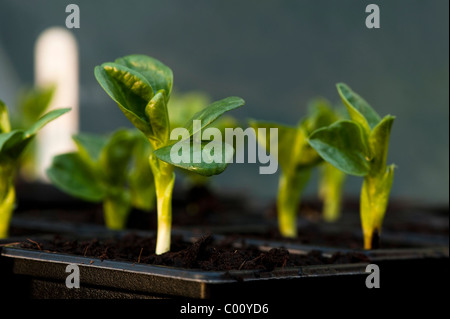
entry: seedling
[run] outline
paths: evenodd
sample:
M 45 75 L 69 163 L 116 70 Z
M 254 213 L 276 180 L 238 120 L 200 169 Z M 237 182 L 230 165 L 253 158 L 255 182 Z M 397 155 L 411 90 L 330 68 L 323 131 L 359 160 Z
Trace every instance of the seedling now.
M 79 151 L 54 156 L 51 166 L 47 169 L 47 175 L 54 185 L 71 195 L 86 201 L 102 203 L 106 227 L 115 230 L 124 229 L 130 212 L 133 207 L 143 210 L 150 210 L 155 197 L 153 183 L 149 182 L 143 183 L 141 179 L 147 179 L 151 181 L 153 177 L 147 160 L 144 166 L 140 158 L 148 152 L 143 144 L 140 132 L 134 130 L 120 129 L 107 137 L 99 135 L 86 133 L 75 135 L 73 139 Z M 129 169 L 134 158 L 134 165 Z M 141 198 L 146 196 L 146 202 Z
M 0 191 L 0 238 L 6 238 L 8 234 L 11 217 L 13 212 L 16 198 L 14 185 L 16 173 L 19 167 L 20 157 L 26 148 L 40 129 L 53 120 L 70 110 L 69 108 L 57 109 L 47 113 L 34 122 L 28 129 L 11 129 L 10 121 L 6 105 L 0 100 Z
M 156 254 L 162 254 L 170 250 L 172 208 L 171 207 L 172 195 L 175 179 L 174 166 L 208 176 L 219 174 L 225 170 L 229 161 L 229 151 L 222 151 L 222 161 L 205 161 L 202 155 L 209 144 L 202 140 L 199 147 L 190 148 L 190 158 L 200 158 L 200 161 L 194 160 L 186 162 L 173 162 L 170 155 L 174 142 L 170 140 L 171 128 L 167 105 L 169 101 L 173 84 L 173 77 L 172 70 L 161 62 L 153 58 L 143 55 L 130 55 L 95 67 L 95 75 L 97 80 L 110 97 L 116 102 L 125 115 L 147 138 L 151 146 L 149 161 L 153 173 L 156 190 L 158 220 Z M 244 101 L 237 97 L 229 97 L 214 103 L 195 114 L 187 123 L 185 127 L 188 132 L 187 142 L 197 137 L 197 132 L 209 125 L 224 113 L 243 105 Z M 230 146 L 222 142 L 221 146 L 225 149 Z M 193 124 L 200 123 L 200 128 Z
M 251 120 L 250 125 L 255 128 L 278 128 L 278 162 L 281 168 L 281 174 L 279 180 L 277 200 L 277 209 L 279 230 L 282 236 L 292 238 L 297 237 L 297 213 L 302 193 L 310 178 L 312 169 L 323 163 L 322 159 L 319 155 L 308 143 L 307 139 L 310 133 L 317 129 L 328 125 L 337 120 L 337 115 L 330 107 L 327 101 L 320 99 L 312 100 L 309 110 L 309 114 L 299 122 L 299 124 L 295 127 L 268 122 L 263 122 Z M 328 210 L 327 215 L 335 216 L 339 214 L 339 204 L 343 178 L 345 178 L 341 176 L 329 178 L 332 175 L 343 175 L 338 172 L 337 174 L 333 168 L 327 168 L 321 173 L 328 178 L 322 180 L 327 182 L 326 189 L 323 185 L 321 195 L 325 197 L 328 204 L 324 206 Z M 258 141 L 270 153 L 271 137 L 257 134 Z M 333 200 L 337 203 L 330 204 Z
M 361 191 L 360 204 L 360 211 L 365 250 L 376 246 L 381 232 L 382 223 L 388 203 L 389 195 L 393 180 L 395 165 L 386 165 L 390 132 L 394 119 L 392 115 L 387 115 L 382 119 L 364 99 L 350 89 L 346 84 L 338 83 L 337 90 L 348 111 L 351 120 L 345 120 L 339 121 L 327 127 L 316 130 L 309 138 L 309 143 L 320 155 L 324 159 L 337 168 L 348 174 L 364 177 Z

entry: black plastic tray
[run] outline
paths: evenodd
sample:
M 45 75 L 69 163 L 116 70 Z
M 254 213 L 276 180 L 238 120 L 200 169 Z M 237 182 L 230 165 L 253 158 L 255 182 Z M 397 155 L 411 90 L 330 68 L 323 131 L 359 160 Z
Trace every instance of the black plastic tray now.
M 34 250 L 24 249 L 13 243 L 2 247 L 0 264 L 9 279 L 10 285 L 16 292 L 30 298 L 179 298 L 210 299 L 226 297 L 243 298 L 248 296 L 269 295 L 280 298 L 285 294 L 290 295 L 292 290 L 313 291 L 320 287 L 329 287 L 338 286 L 359 289 L 366 289 L 365 281 L 369 273 L 365 271 L 368 263 L 330 264 L 277 269 L 267 272 L 249 270 L 219 271 L 202 271 L 119 261 L 115 261 Z M 389 285 L 388 280 L 402 286 L 413 269 L 430 273 L 429 267 L 439 266 L 441 270 L 448 266 L 449 246 L 443 246 L 412 249 L 392 249 L 367 251 L 359 250 L 370 258 L 370 263 L 375 263 L 382 268 L 384 283 Z M 293 254 L 305 254 L 312 250 L 320 250 L 325 257 L 337 251 L 343 252 L 354 251 L 327 247 L 322 247 L 256 240 L 246 240 L 248 244 L 257 245 L 262 251 L 275 247 L 285 247 Z M 80 270 L 80 288 L 66 288 L 65 281 L 68 275 L 65 268 L 70 264 L 76 264 Z M 197 236 L 183 231 L 186 240 L 193 240 Z M 22 288 L 17 290 L 19 284 Z

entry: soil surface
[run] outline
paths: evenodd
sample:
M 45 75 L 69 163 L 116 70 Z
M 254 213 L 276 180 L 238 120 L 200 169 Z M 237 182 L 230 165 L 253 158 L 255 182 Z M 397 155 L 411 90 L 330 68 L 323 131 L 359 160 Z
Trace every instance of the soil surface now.
M 368 257 L 363 254 L 354 252 L 350 253 L 336 253 L 330 257 L 324 257 L 320 251 L 311 251 L 305 255 L 290 254 L 286 248 L 273 248 L 267 251 L 252 245 L 247 245 L 243 240 L 237 249 L 235 244 L 239 237 L 229 236 L 219 242 L 210 235 L 206 235 L 193 242 L 187 242 L 180 236 L 172 236 L 171 251 L 161 255 L 154 254 L 157 239 L 153 236 L 149 237 L 140 236 L 131 232 L 119 239 L 107 239 L 73 240 L 56 235 L 52 240 L 35 240 L 29 239 L 21 243 L 21 248 L 71 254 L 108 260 L 125 261 L 138 263 L 171 266 L 180 268 L 197 269 L 212 271 L 245 270 L 252 270 L 271 271 L 276 268 L 315 265 L 369 262 Z
M 350 198 L 344 199 L 342 215 L 334 224 L 323 221 L 321 214 L 322 202 L 312 199 L 304 199 L 298 209 L 298 239 L 288 239 L 281 237 L 277 226 L 277 213 L 275 204 L 253 212 L 248 205 L 249 199 L 243 194 L 219 194 L 204 186 L 183 188 L 175 188 L 172 203 L 172 224 L 174 228 L 187 229 L 202 234 L 207 232 L 215 234 L 233 234 L 265 240 L 273 240 L 299 244 L 351 249 L 363 249 L 363 244 L 359 213 L 359 200 Z M 76 229 L 91 225 L 104 226 L 102 203 L 89 203 L 73 198 L 50 185 L 40 184 L 19 184 L 17 188 L 18 196 L 18 206 L 13 216 L 13 221 L 10 236 L 28 236 L 41 233 L 63 233 L 71 227 L 57 227 L 74 225 Z M 417 247 L 417 241 L 410 241 L 410 235 L 423 235 L 430 237 L 449 237 L 449 215 L 447 206 L 423 207 L 409 200 L 391 200 L 387 211 L 380 240 L 374 247 L 385 248 L 400 248 Z M 155 231 L 157 227 L 156 211 L 145 212 L 134 209 L 129 215 L 126 229 L 133 230 Z M 48 224 L 54 228 L 47 228 Z

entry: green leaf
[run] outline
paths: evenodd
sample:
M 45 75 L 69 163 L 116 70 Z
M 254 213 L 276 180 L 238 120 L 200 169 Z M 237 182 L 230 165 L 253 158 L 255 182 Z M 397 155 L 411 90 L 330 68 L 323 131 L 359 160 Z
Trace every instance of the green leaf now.
M 307 131 L 301 126 L 296 129 L 296 133 L 289 140 L 283 141 L 281 151 L 279 149 L 279 157 L 285 157 L 287 160 L 286 168 L 284 168 L 284 174 L 296 174 L 297 171 L 313 167 L 322 161 L 321 157 L 318 154 L 308 143 L 308 136 Z
M 301 121 L 299 126 L 306 131 L 308 135 L 317 129 L 327 126 L 335 122 L 339 119 L 337 115 L 330 105 L 329 101 L 323 98 L 315 98 L 308 103 L 308 113 L 306 117 Z
M 373 155 L 373 160 L 371 166 L 371 174 L 376 174 L 379 172 L 384 172 L 386 168 L 387 155 L 388 153 L 389 139 L 392 125 L 395 117 L 387 114 L 373 130 L 369 138 L 369 143 L 371 151 Z
M 6 133 L 10 132 L 11 128 L 8 114 L 8 110 L 6 106 L 3 101 L 0 100 L 0 134 L 2 133 Z
M 0 136 L 0 154 L 5 155 L 12 148 L 23 141 L 24 139 L 24 132 L 21 130 L 14 130 L 7 133 L 1 133 Z
M 151 57 L 144 55 L 130 55 L 120 58 L 116 59 L 115 63 L 123 65 L 129 68 L 138 72 L 145 78 L 152 88 L 154 92 L 164 90 L 166 104 L 169 99 L 172 90 L 173 82 L 173 74 L 171 69 L 161 62 Z
M 26 137 L 28 138 L 33 136 L 34 135 L 41 129 L 50 122 L 56 119 L 62 115 L 70 111 L 72 109 L 68 108 L 63 108 L 59 109 L 56 109 L 51 111 L 47 113 L 41 117 L 29 128 L 25 131 Z
M 17 121 L 20 128 L 24 128 L 29 126 L 41 116 L 45 112 L 49 105 L 55 93 L 56 87 L 52 85 L 44 88 L 36 87 L 29 89 L 25 90 L 21 95 L 19 99 L 18 106 L 19 112 Z
M 135 127 L 142 131 L 148 137 L 153 136 L 153 130 L 145 113 L 145 109 L 148 103 L 153 98 L 153 90 L 146 78 L 136 71 L 117 63 L 105 63 L 100 66 L 95 66 L 95 77 L 99 83 L 107 93 L 119 106 L 122 111 Z
M 303 118 L 299 123 L 297 127 L 292 127 L 275 123 L 265 122 L 250 120 L 249 123 L 254 129 L 262 128 L 266 129 L 266 137 L 261 136 L 257 133 L 258 142 L 270 152 L 270 142 L 274 143 L 278 143 L 278 151 L 277 158 L 280 165 L 285 174 L 295 174 L 295 171 L 313 167 L 323 161 L 318 154 L 309 144 L 307 138 L 310 133 L 322 127 L 329 125 L 338 119 L 332 108 L 327 100 L 322 98 L 317 98 L 310 101 L 308 107 L 308 115 Z M 267 132 L 269 132 L 270 128 L 278 128 L 278 140 L 275 141 L 273 136 L 268 136 Z
M 47 124 L 70 110 L 70 108 L 66 108 L 62 109 L 57 109 L 47 113 L 34 123 L 29 129 L 25 131 L 19 130 L 15 130 L 8 133 L 4 133 L 0 134 L 0 157 L 4 158 L 7 157 L 11 160 L 16 160 L 22 153 L 26 147 L 31 141 L 40 129 L 44 127 Z
M 107 141 L 106 137 L 95 134 L 85 133 L 79 133 L 72 137 L 77 146 L 80 154 L 84 159 L 94 162 L 100 161 L 99 160 L 102 148 L 106 145 Z
M 169 117 L 166 105 L 166 101 L 164 97 L 163 91 L 159 91 L 150 101 L 147 105 L 145 109 L 146 114 L 149 120 L 151 126 L 154 133 L 152 137 L 149 138 L 151 141 L 154 148 L 156 149 L 164 145 L 166 145 L 169 139 L 170 129 Z
M 50 122 L 69 111 L 70 111 L 70 108 L 66 108 L 62 109 L 57 109 L 49 112 L 44 115 L 32 125 L 29 129 L 25 131 L 19 130 L 15 130 L 6 135 L 0 137 L 0 150 L 2 157 L 5 156 L 9 157 L 11 159 L 16 160 L 21 154 L 37 133 L 37 132 Z
M 285 174 L 294 174 L 299 170 L 310 168 L 322 161 L 322 160 L 318 154 L 308 143 L 306 131 L 301 127 L 296 128 L 276 123 L 250 120 L 249 125 L 255 129 L 257 137 L 258 143 L 276 158 L 282 169 Z M 274 135 L 269 134 L 271 128 L 276 128 L 278 132 L 277 140 Z M 258 131 L 259 128 L 267 130 L 265 136 L 261 135 Z M 271 152 L 271 143 L 273 146 L 277 145 L 277 152 Z
M 293 149 L 293 154 L 296 154 L 292 161 L 291 165 L 297 170 L 301 170 L 307 168 L 312 168 L 317 165 L 324 161 L 319 155 L 315 149 L 311 147 L 311 146 L 308 142 L 308 138 L 307 133 L 302 130 L 298 130 L 295 142 L 295 146 Z
M 47 170 L 47 175 L 54 185 L 72 196 L 88 201 L 97 202 L 101 202 L 105 196 L 107 191 L 102 184 L 94 169 L 87 163 L 76 153 L 68 153 L 66 154 L 58 155 L 54 157 L 51 165 Z
M 369 135 L 370 130 L 376 126 L 380 121 L 380 117 L 364 99 L 350 89 L 346 84 L 342 83 L 338 83 L 336 86 L 339 94 L 349 113 L 351 118 L 352 119 L 362 125 L 367 135 Z
M 359 176 L 364 176 L 370 171 L 369 154 L 368 147 L 360 125 L 352 121 L 342 120 L 333 124 L 328 127 L 319 129 L 312 133 L 309 139 L 310 145 L 319 153 L 322 158 L 344 172 L 348 174 Z
M 213 103 L 204 109 L 198 112 L 186 123 L 185 128 L 188 129 L 190 136 L 192 136 L 199 131 L 209 125 L 226 112 L 237 108 L 242 106 L 246 103 L 242 98 L 236 97 L 227 97 L 227 98 L 217 101 Z M 194 120 L 201 120 L 201 126 L 197 128 L 193 128 Z
M 12 132 L 0 134 L 0 162 L 4 162 L 6 161 L 12 163 L 18 163 L 18 160 L 22 153 L 30 142 L 34 136 L 27 138 L 25 137 L 25 133 L 21 130 L 13 130 Z M 4 165 L 3 163 L 0 165 Z
M 160 160 L 180 168 L 206 176 L 210 176 L 219 174 L 223 172 L 232 158 L 234 153 L 233 147 L 226 143 L 222 143 L 213 141 L 205 141 L 197 142 L 198 147 L 193 146 L 193 141 L 192 140 L 184 140 L 171 145 L 166 146 L 154 151 L 153 154 L 157 156 Z M 171 153 L 180 156 L 180 158 L 172 160 Z M 214 161 L 214 155 L 217 155 L 217 161 Z M 216 150 L 220 150 L 220 153 L 215 154 Z

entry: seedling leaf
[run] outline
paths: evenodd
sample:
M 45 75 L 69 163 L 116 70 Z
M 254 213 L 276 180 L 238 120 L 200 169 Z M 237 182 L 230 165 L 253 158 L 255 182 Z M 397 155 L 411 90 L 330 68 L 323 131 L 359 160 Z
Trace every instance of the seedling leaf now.
M 169 117 L 163 90 L 161 90 L 150 100 L 145 109 L 146 116 L 148 118 L 154 134 L 149 138 L 152 142 L 153 148 L 158 148 L 166 144 L 169 139 L 170 129 Z
M 14 130 L 7 133 L 4 133 L 0 134 L 0 154 L 5 155 L 12 148 L 23 141 L 24 139 L 24 132 L 21 130 Z
M 56 109 L 49 112 L 45 114 L 33 124 L 30 128 L 25 131 L 26 137 L 28 138 L 34 135 L 41 129 L 50 122 L 54 120 L 60 116 L 66 113 L 72 109 L 68 108 L 62 108 L 60 109 Z
M 369 155 L 367 143 L 364 139 L 360 125 L 352 121 L 342 120 L 333 124 L 328 127 L 316 130 L 309 138 L 309 143 L 320 155 L 324 159 L 336 167 L 348 174 L 359 176 L 364 176 L 370 171 L 369 159 Z
M 105 63 L 95 68 L 95 76 L 97 80 L 110 97 L 117 103 L 124 114 L 133 124 L 147 136 L 153 136 L 153 131 L 145 112 L 145 107 L 153 96 L 153 89 L 145 78 L 139 73 L 120 64 L 114 63 Z
M 8 133 L 0 134 L 0 157 L 7 157 L 11 160 L 15 161 L 22 153 L 26 147 L 31 141 L 39 130 L 47 124 L 70 110 L 70 108 L 66 108 L 64 109 L 57 109 L 47 113 L 43 116 L 37 121 L 26 131 L 20 130 L 15 130 Z
M 186 170 L 197 173 L 204 176 L 210 176 L 219 174 L 223 172 L 232 158 L 234 153 L 233 147 L 226 143 L 207 141 L 196 142 L 201 147 L 195 147 L 192 145 L 192 140 L 184 140 L 172 145 L 165 146 L 153 152 L 160 160 Z M 171 157 L 172 147 L 176 147 L 182 150 L 183 144 L 190 149 L 189 158 L 186 157 L 184 161 L 173 161 Z M 222 150 L 220 155 L 215 154 L 215 150 Z M 218 161 L 214 161 L 214 154 L 218 157 Z M 199 159 L 198 164 L 194 159 Z
M 164 90 L 166 100 L 166 104 L 169 99 L 172 90 L 173 82 L 173 74 L 171 69 L 161 62 L 151 57 L 144 55 L 138 55 L 130 55 L 120 58 L 116 59 L 115 63 L 123 65 L 129 68 L 138 72 L 145 78 L 152 88 L 154 92 Z
M 104 137 L 94 134 L 84 133 L 80 133 L 73 136 L 72 138 L 77 146 L 80 154 L 85 160 L 95 162 L 99 160 L 102 149 L 108 140 Z
M 369 138 L 369 143 L 371 151 L 373 155 L 373 160 L 371 170 L 371 174 L 383 173 L 386 168 L 387 156 L 388 152 L 389 140 L 391 129 L 395 117 L 389 115 L 385 116 L 373 130 Z
M 342 83 L 338 83 L 336 86 L 339 94 L 348 111 L 351 118 L 352 119 L 362 125 L 367 133 L 379 123 L 381 118 L 373 108 L 361 97 L 350 89 L 346 84 Z
M 28 127 L 46 111 L 53 97 L 57 87 L 53 85 L 48 87 L 33 87 L 33 88 L 24 90 L 19 99 L 18 106 L 18 110 L 16 118 L 13 118 L 12 121 L 13 125 L 17 128 L 23 128 Z
M 98 179 L 96 174 L 90 165 L 87 165 L 85 161 L 76 153 L 66 153 L 54 157 L 51 165 L 46 171 L 49 178 L 57 187 L 74 196 L 88 201 L 97 202 L 101 202 L 106 194 L 106 190 Z
M 188 121 L 184 127 L 189 131 L 190 136 L 192 136 L 200 130 L 208 126 L 223 114 L 228 111 L 238 108 L 245 104 L 245 102 L 242 98 L 236 97 L 227 97 L 227 98 L 217 101 L 213 103 L 204 109 L 194 114 L 192 118 Z M 201 127 L 197 128 L 193 128 L 193 124 L 195 120 L 201 121 Z

